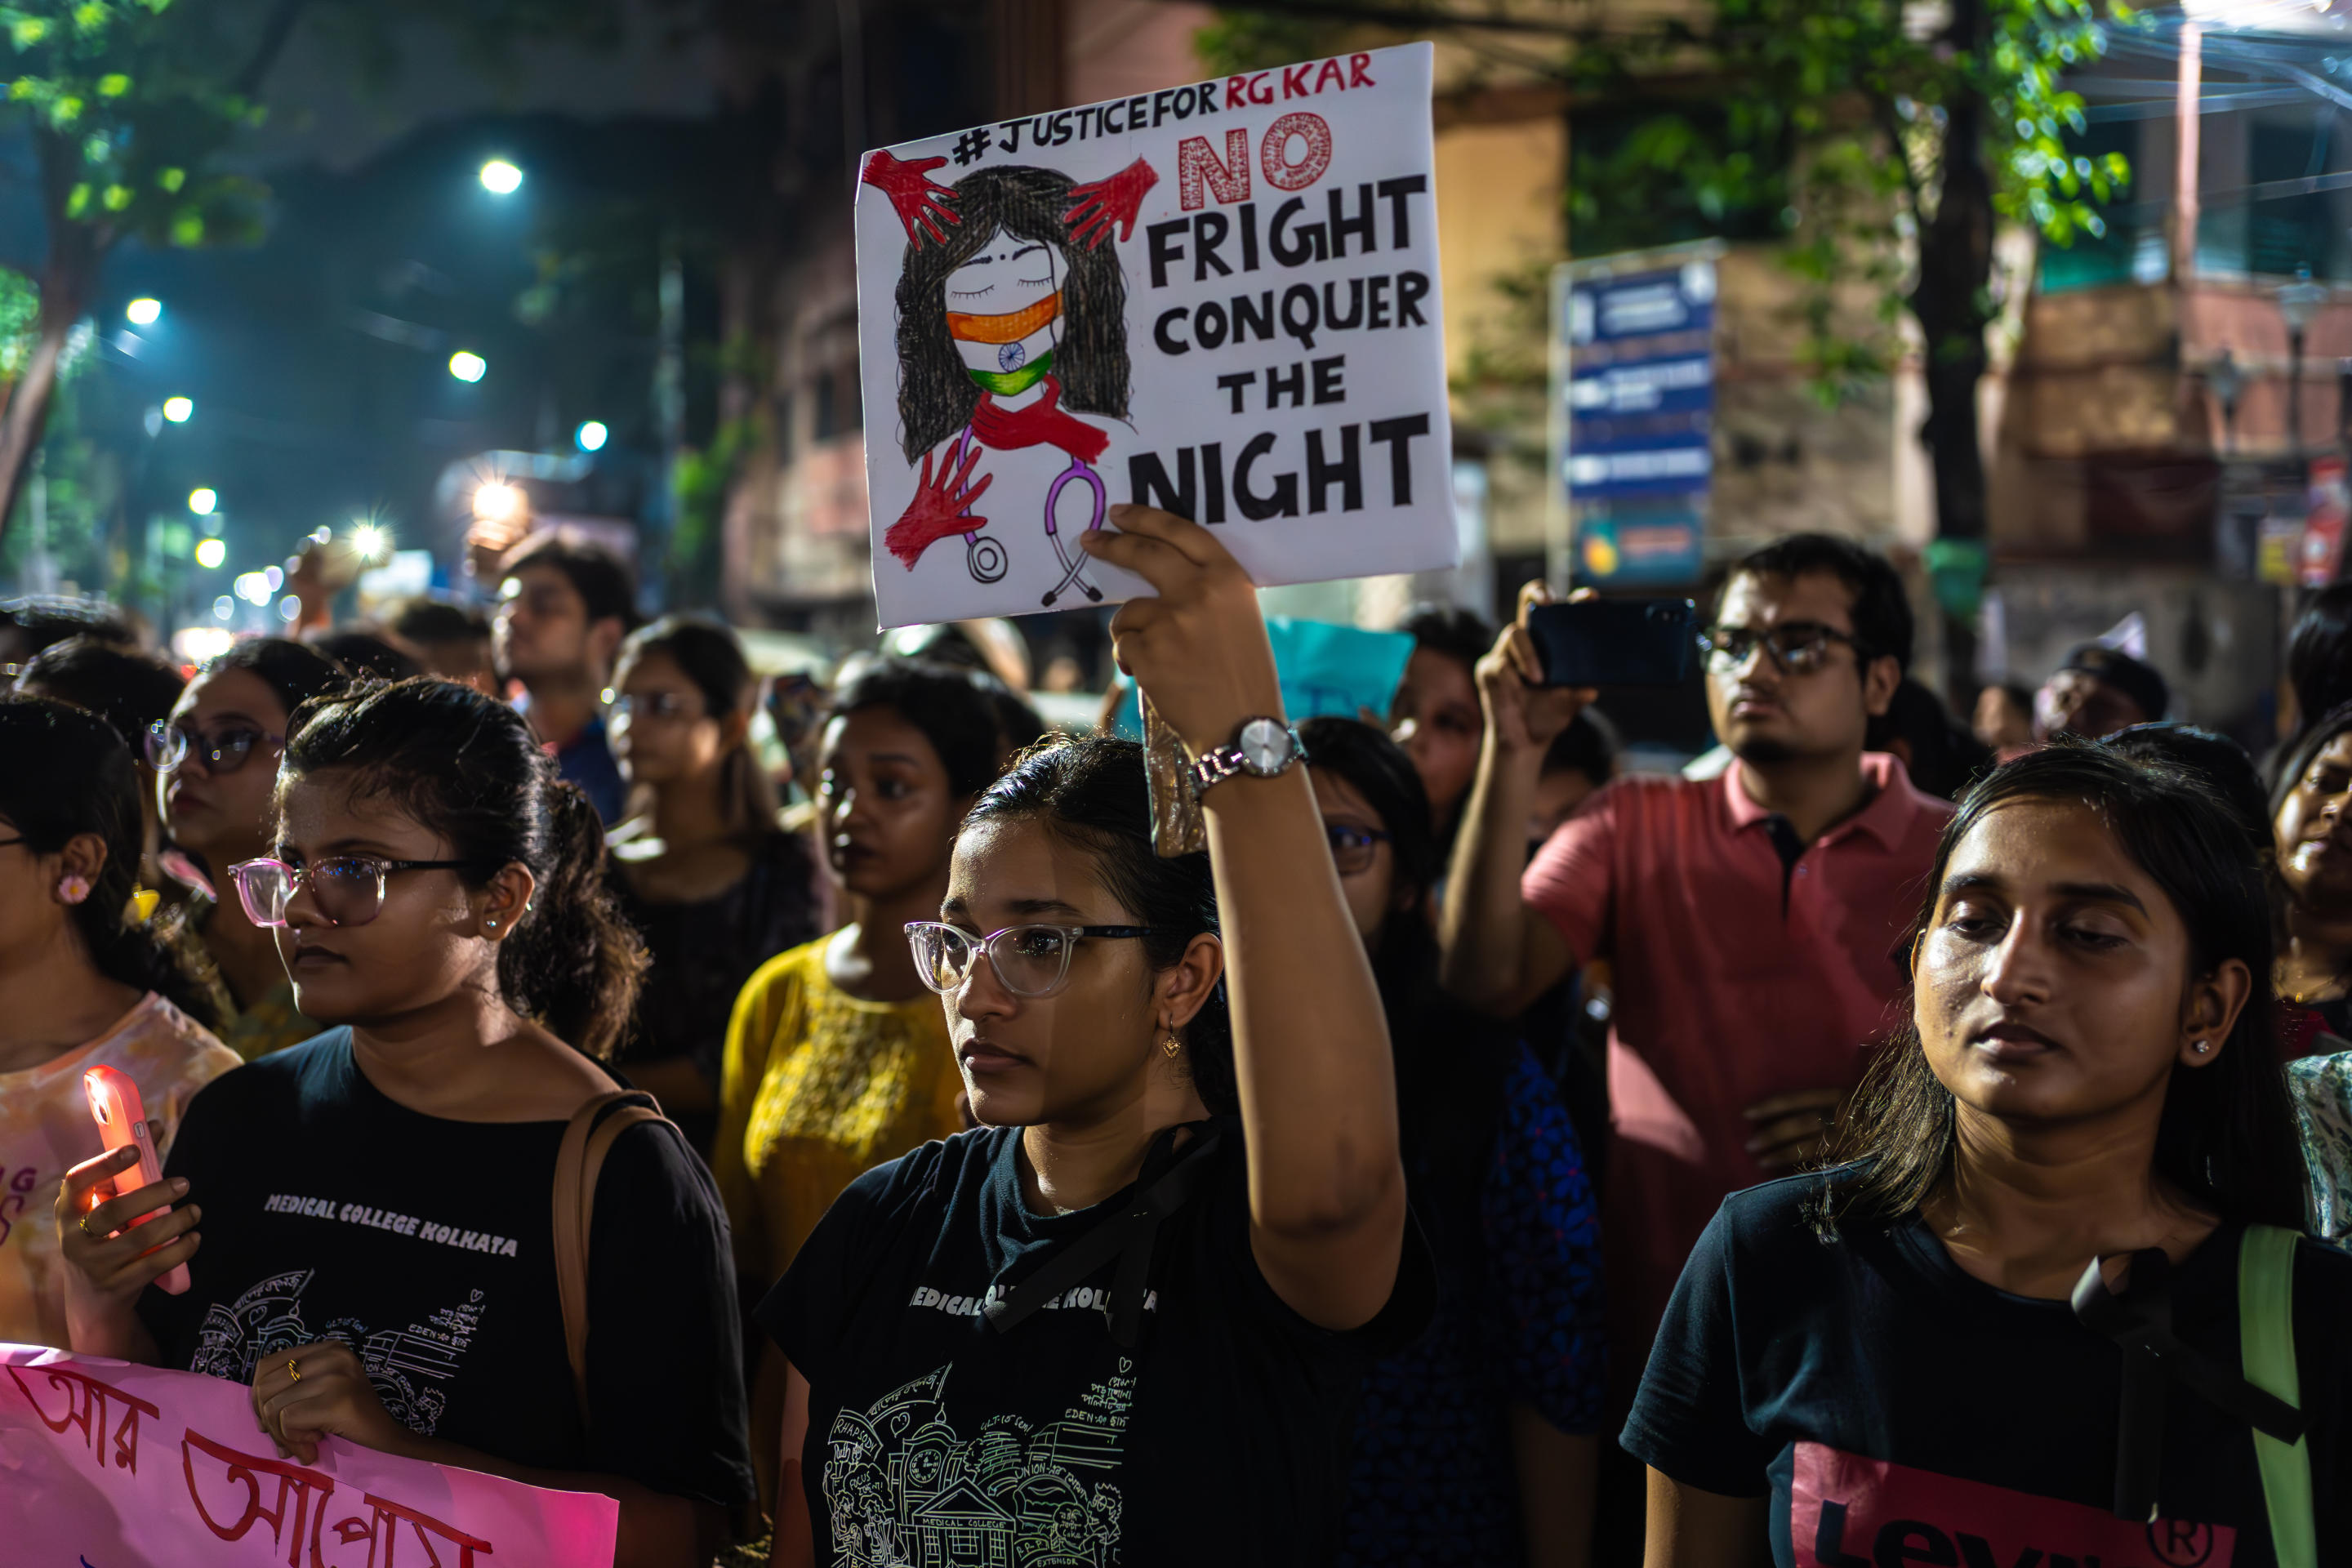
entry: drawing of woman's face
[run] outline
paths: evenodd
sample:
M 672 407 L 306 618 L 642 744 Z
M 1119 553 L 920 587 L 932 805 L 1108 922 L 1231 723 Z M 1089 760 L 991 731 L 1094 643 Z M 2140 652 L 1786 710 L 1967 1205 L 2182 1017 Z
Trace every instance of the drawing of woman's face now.
M 971 258 L 949 275 L 943 287 L 950 331 L 967 371 L 984 387 L 1002 395 L 1024 390 L 1045 374 L 1058 342 L 1063 258 L 1055 246 L 1012 236 L 1000 227 Z

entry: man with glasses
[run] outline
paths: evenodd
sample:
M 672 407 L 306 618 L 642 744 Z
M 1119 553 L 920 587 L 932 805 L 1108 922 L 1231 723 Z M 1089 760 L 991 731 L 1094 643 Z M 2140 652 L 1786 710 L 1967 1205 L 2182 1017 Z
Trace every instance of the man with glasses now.
M 608 552 L 548 532 L 525 542 L 505 563 L 494 631 L 497 657 L 502 672 L 524 685 L 526 695 L 518 704 L 556 760 L 562 775 L 586 792 L 607 826 L 618 820 L 625 804 L 625 786 L 606 739 L 602 706 L 619 645 L 638 622 L 627 569 Z
M 1913 620 L 1899 577 L 1883 559 L 1848 540 L 1806 533 L 1780 539 L 1734 565 L 1706 640 L 1706 679 L 1712 724 L 1736 758 L 1721 779 L 1623 777 L 1601 791 L 1527 863 L 1525 832 L 1546 750 L 1594 693 L 1544 686 L 1523 613 L 1478 667 L 1487 733 L 1447 888 L 1443 925 L 1445 984 L 1467 1002 L 1498 1016 L 1515 1016 L 1587 958 L 1613 963 L 1615 1003 L 1607 1070 L 1613 1138 L 1602 1207 L 1615 1368 L 1629 1389 L 1687 1253 L 1726 1194 L 1791 1170 L 1817 1152 L 1835 1108 L 1897 1016 L 1890 1008 L 1906 979 L 1892 954 L 1913 911 L 1948 805 L 1913 789 L 1895 758 L 1864 751 L 1870 719 L 1885 711 L 1912 652 Z

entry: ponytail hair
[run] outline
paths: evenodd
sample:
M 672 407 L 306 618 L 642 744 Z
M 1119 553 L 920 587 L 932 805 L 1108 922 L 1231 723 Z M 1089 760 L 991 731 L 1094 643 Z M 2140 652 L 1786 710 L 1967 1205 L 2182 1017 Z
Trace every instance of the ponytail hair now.
M 1142 748 L 1134 742 L 1098 736 L 1077 740 L 1052 736 L 1014 760 L 1005 774 L 986 789 L 966 819 L 966 825 L 1003 819 L 1032 819 L 1090 857 L 1101 886 L 1151 933 L 1140 940 L 1150 964 L 1156 972 L 1176 965 L 1197 933 L 1221 933 L 1212 867 L 1205 852 L 1162 858 L 1152 847 L 1149 788 Z M 1212 1114 L 1237 1114 L 1239 1097 L 1226 987 L 1222 977 L 1184 1030 L 1187 1063 L 1194 1089 Z
M 630 635 L 620 650 L 615 669 L 625 669 L 638 659 L 656 654 L 668 658 L 701 695 L 708 717 L 723 723 L 730 715 L 751 717 L 761 685 L 733 630 L 702 616 L 675 615 L 665 616 Z M 750 742 L 748 731 L 721 758 L 720 802 L 726 827 L 740 841 L 752 845 L 776 830 L 780 802 Z
M 279 791 L 305 774 L 348 770 L 357 795 L 388 800 L 451 845 L 451 857 L 470 863 L 459 874 L 478 888 L 508 864 L 523 865 L 537 880 L 531 904 L 499 948 L 498 979 L 503 1001 L 593 1058 L 608 1059 L 625 1034 L 647 958 L 640 937 L 620 914 L 605 882 L 603 826 L 583 792 L 559 779 L 553 763 L 515 710 L 458 683 L 422 677 L 359 689 L 306 705 L 280 766 Z
M 168 948 L 131 911 L 144 836 L 137 772 L 123 737 L 106 721 L 79 707 L 46 698 L 18 695 L 0 697 L 0 811 L 33 855 L 58 854 L 77 837 L 94 834 L 104 841 L 106 854 L 88 897 L 72 910 L 72 921 L 95 967 L 107 978 L 145 993 L 154 991 L 207 1029 L 219 1023 L 210 1000 Z

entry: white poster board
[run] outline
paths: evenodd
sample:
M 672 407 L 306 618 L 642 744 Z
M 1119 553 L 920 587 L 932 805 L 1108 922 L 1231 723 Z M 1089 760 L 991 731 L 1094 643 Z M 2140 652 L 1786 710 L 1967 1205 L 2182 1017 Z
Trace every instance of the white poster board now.
M 1425 42 L 1255 72 L 971 129 L 866 154 L 856 207 L 866 444 L 877 605 L 882 626 L 1118 603 L 1148 585 L 1083 554 L 1076 540 L 1119 501 L 1151 503 L 1213 527 L 1261 586 L 1447 567 L 1458 561 L 1439 284 L 1430 100 L 1433 50 Z

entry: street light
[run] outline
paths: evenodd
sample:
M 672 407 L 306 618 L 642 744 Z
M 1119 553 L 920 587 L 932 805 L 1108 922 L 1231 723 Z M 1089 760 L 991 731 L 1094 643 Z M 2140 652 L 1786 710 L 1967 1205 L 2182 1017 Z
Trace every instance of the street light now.
M 125 309 L 126 319 L 133 324 L 141 326 L 152 325 L 160 319 L 163 310 L 160 300 L 147 296 L 130 300 Z
M 448 373 L 457 379 L 469 384 L 480 381 L 487 373 L 487 361 L 473 352 L 461 350 L 452 355 L 448 362 Z
M 580 450 L 586 453 L 597 452 L 605 445 L 609 437 L 607 426 L 600 421 L 590 420 L 580 425 L 575 433 L 575 442 Z
M 2318 306 L 2328 299 L 2328 289 L 2313 281 L 2308 265 L 2299 267 L 2295 282 L 2281 286 L 2276 291 L 2277 303 L 2290 340 L 2290 373 L 2288 391 L 2288 416 L 2292 450 L 2299 458 L 2305 451 L 2301 416 L 2302 370 L 2305 331 Z
M 218 504 L 218 498 L 215 490 L 210 488 L 199 488 L 191 491 L 187 499 L 187 508 L 193 513 L 199 516 L 209 516 L 215 512 Z
M 194 406 L 193 400 L 185 396 L 173 396 L 166 399 L 161 407 L 165 420 L 175 424 L 184 424 L 192 417 Z
M 478 177 L 482 185 L 495 195 L 510 195 L 520 187 L 524 177 L 519 167 L 503 159 L 492 159 L 480 167 Z
M 194 548 L 194 558 L 200 566 L 208 569 L 215 569 L 222 565 L 226 558 L 226 549 L 225 542 L 218 538 L 207 538 L 199 542 Z

